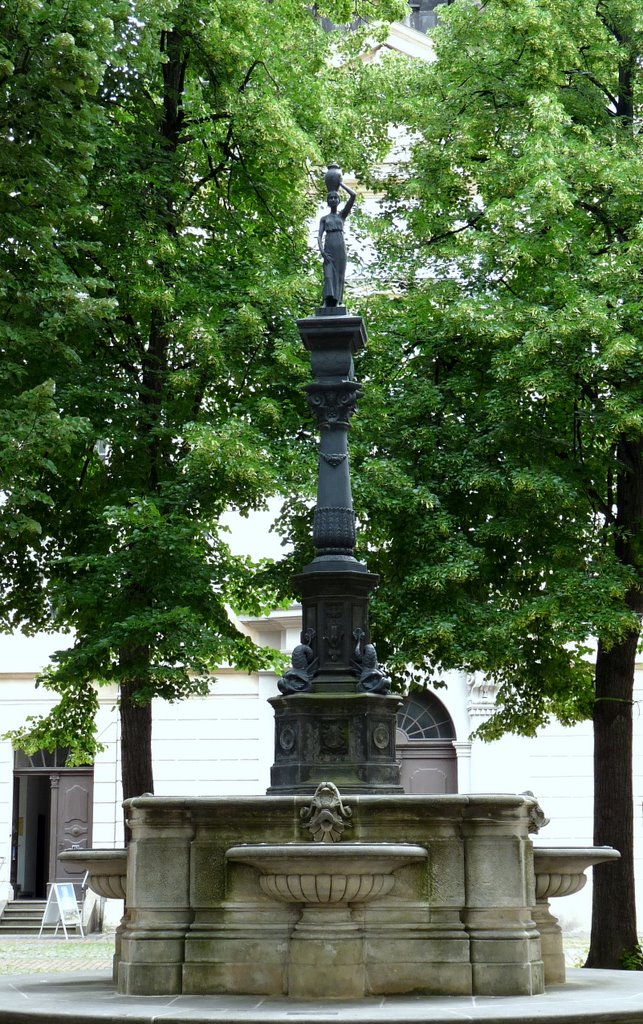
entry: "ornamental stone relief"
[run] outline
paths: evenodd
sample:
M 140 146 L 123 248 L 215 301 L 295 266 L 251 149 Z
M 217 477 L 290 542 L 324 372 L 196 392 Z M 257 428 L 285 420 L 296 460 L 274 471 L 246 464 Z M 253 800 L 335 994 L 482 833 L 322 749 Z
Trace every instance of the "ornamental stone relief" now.
M 322 754 L 327 753 L 335 755 L 346 754 L 348 751 L 348 726 L 347 721 L 340 719 L 321 722 L 319 730 Z
M 383 723 L 378 723 L 373 729 L 372 737 L 375 747 L 380 750 L 385 750 L 390 746 L 391 734 L 387 725 Z
M 334 469 L 347 459 L 347 453 L 331 453 L 322 451 L 319 457 Z
M 301 809 L 300 816 L 302 827 L 309 831 L 314 841 L 324 843 L 338 842 L 346 828 L 351 828 L 352 809 L 343 804 L 340 794 L 336 786 L 330 782 L 323 782 L 317 787 L 310 806 Z
M 294 749 L 297 737 L 296 732 L 290 725 L 287 725 L 282 728 L 279 734 L 279 743 L 280 747 L 285 754 L 290 754 Z
M 355 524 L 355 515 L 352 509 L 343 507 L 317 507 L 314 514 L 313 535 L 313 540 L 316 550 L 328 554 L 352 554 L 356 539 Z
M 493 714 L 495 707 L 495 701 L 499 685 L 489 679 L 475 676 L 467 676 L 467 711 L 470 718 L 488 718 Z
M 326 656 L 332 662 L 336 662 L 341 659 L 343 647 L 344 635 L 343 625 L 344 613 L 344 607 L 342 603 L 328 603 L 324 609 L 325 629 L 323 637 L 326 647 Z

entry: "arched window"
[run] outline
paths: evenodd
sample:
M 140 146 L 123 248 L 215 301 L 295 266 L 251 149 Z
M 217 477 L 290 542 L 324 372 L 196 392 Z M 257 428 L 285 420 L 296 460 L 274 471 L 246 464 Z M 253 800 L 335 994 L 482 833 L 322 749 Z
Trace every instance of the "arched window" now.
M 53 751 L 49 751 L 41 749 L 31 755 L 20 749 L 16 750 L 14 754 L 14 767 L 15 771 L 32 770 L 53 769 L 64 768 L 69 754 L 69 748 L 57 748 Z
M 397 716 L 397 728 L 404 732 L 408 740 L 455 740 L 455 730 L 450 716 L 443 704 L 434 694 L 427 692 L 419 694 L 411 694 L 406 698 Z

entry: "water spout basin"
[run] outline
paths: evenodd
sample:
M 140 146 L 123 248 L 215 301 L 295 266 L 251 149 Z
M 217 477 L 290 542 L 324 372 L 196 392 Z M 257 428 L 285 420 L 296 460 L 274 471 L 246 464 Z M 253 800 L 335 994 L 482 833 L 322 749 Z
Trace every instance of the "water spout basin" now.
M 341 904 L 366 902 L 390 893 L 395 883 L 393 872 L 406 865 L 425 862 L 428 856 L 425 847 L 403 844 L 349 844 L 305 843 L 276 845 L 242 845 L 230 848 L 226 853 L 227 861 L 250 865 L 260 873 L 260 885 L 263 892 L 281 902 L 308 904 Z
M 64 851 L 59 856 L 60 860 L 88 873 L 88 886 L 93 892 L 102 897 L 116 899 L 124 899 L 126 895 L 127 850 L 122 848 L 114 849 L 93 849 L 74 851 Z
M 590 866 L 620 859 L 620 852 L 610 847 L 534 847 L 534 863 L 536 878 L 536 896 L 538 900 L 548 900 L 552 898 L 575 894 L 583 888 L 586 882 L 585 872 Z

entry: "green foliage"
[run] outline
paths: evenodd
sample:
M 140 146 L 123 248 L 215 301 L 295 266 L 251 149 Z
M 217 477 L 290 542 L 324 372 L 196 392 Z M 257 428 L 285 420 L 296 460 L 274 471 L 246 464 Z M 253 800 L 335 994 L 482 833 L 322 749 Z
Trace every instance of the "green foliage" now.
M 291 455 L 304 404 L 297 388 L 305 369 L 293 317 L 314 303 L 306 225 L 322 182 L 311 171 L 340 154 L 345 166 L 364 168 L 369 150 L 384 152 L 387 128 L 379 111 L 357 111 L 371 73 L 348 45 L 346 56 L 328 59 L 337 46 L 301 0 L 207 0 L 50 0 L 0 6 L 0 209 L 7 225 L 1 250 L 0 343 L 4 355 L 0 379 L 0 485 L 6 500 L 0 508 L 0 620 L 4 628 L 73 628 L 74 645 L 56 655 L 45 686 L 61 694 L 61 705 L 27 731 L 35 743 L 72 746 L 74 759 L 89 754 L 93 684 L 126 682 L 140 704 L 158 695 L 172 701 L 205 689 L 207 674 L 223 661 L 254 672 L 272 659 L 232 625 L 226 606 L 257 612 L 276 599 L 264 573 L 231 554 L 218 519 L 229 506 L 245 513 L 274 492 L 291 493 L 301 468 Z M 338 23 L 350 12 L 339 0 L 323 11 Z M 399 3 L 367 4 L 370 16 L 398 11 Z M 13 739 L 29 746 L 26 732 Z
M 5 734 L 5 738 L 10 739 L 15 747 L 31 755 L 42 749 L 52 751 L 62 746 L 69 747 L 70 753 L 67 759 L 68 767 L 92 764 L 97 753 L 103 749 L 96 736 L 95 718 L 98 707 L 97 691 L 91 683 L 69 681 L 67 685 L 61 685 L 59 680 L 44 673 L 36 684 L 54 690 L 59 696 L 59 700 L 47 716 L 27 716 L 24 726 Z
M 643 970 L 643 949 L 639 944 L 633 948 L 624 951 L 621 958 L 622 967 L 626 970 L 635 971 L 639 971 Z
M 641 314 L 643 148 L 639 131 L 643 30 L 640 5 L 634 0 L 601 3 L 553 0 L 458 0 L 445 11 L 435 37 L 437 60 L 432 66 L 392 58 L 384 69 L 391 121 L 411 131 L 411 161 L 394 168 L 386 183 L 384 214 L 373 227 L 379 244 L 381 293 L 364 302 L 371 341 L 360 370 L 370 381 L 352 432 L 356 498 L 364 556 L 383 579 L 372 610 L 378 646 L 394 675 L 408 682 L 453 666 L 493 675 L 501 684 L 497 715 L 481 730 L 489 739 L 509 730 L 532 734 L 554 714 L 566 724 L 592 714 L 593 671 L 586 638 L 596 636 L 606 652 L 639 629 L 642 609 L 641 488 L 643 320 Z

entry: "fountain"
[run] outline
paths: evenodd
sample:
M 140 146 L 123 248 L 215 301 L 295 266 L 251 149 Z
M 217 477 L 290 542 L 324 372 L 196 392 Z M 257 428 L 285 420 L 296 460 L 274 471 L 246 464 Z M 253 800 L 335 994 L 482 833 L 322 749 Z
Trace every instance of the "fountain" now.
M 302 602 L 302 637 L 271 701 L 275 715 L 275 757 L 267 796 L 218 798 L 141 796 L 125 802 L 132 837 L 126 856 L 117 850 L 111 870 L 95 850 L 65 855 L 84 862 L 97 892 L 126 882 L 127 912 L 121 924 L 115 966 L 117 998 L 154 997 L 154 1002 L 206 997 L 256 997 L 250 1006 L 263 1008 L 265 1000 L 351 1000 L 370 1009 L 365 1020 L 377 1017 L 384 998 L 446 996 L 457 1000 L 490 997 L 539 997 L 547 982 L 565 980 L 560 931 L 546 904 L 554 874 L 582 875 L 587 865 L 619 855 L 612 851 L 584 850 L 563 865 L 553 849 L 534 854 L 531 837 L 545 820 L 535 798 L 528 794 L 404 796 L 395 757 L 396 698 L 368 635 L 368 597 L 378 581 L 354 556 L 355 532 L 347 444 L 350 420 L 361 394 L 352 359 L 367 343 L 364 323 L 341 306 L 345 259 L 342 232 L 355 195 L 342 185 L 339 169 L 332 164 L 327 175 L 330 213 L 321 219 L 319 241 L 325 264 L 324 306 L 297 324 L 316 378 L 306 389 L 320 432 L 318 484 L 313 534 L 315 557 L 294 580 Z M 338 213 L 340 187 L 349 197 Z M 505 1019 L 524 1019 L 523 1010 L 517 1009 Z M 424 1020 L 424 1003 L 415 1006 Z
M 342 230 L 355 198 L 334 164 L 326 174 L 330 212 L 320 221 L 319 242 L 324 261 L 324 304 L 310 317 L 297 322 L 303 344 L 310 353 L 314 379 L 305 390 L 320 433 L 317 497 L 313 530 L 315 558 L 293 579 L 302 603 L 302 637 L 271 701 L 275 716 L 275 756 L 268 795 L 259 798 L 171 800 L 145 796 L 125 802 L 131 833 L 127 872 L 127 918 L 122 927 L 118 990 L 129 995 L 240 993 L 339 998 L 410 992 L 448 994 L 533 994 L 543 992 L 544 974 L 539 935 L 532 914 L 535 881 L 529 832 L 536 817 L 536 802 L 528 796 L 404 797 L 395 752 L 396 713 L 401 699 L 393 695 L 369 637 L 368 596 L 379 580 L 354 556 L 355 532 L 348 455 L 348 430 L 361 393 L 354 371 L 354 357 L 367 344 L 364 322 L 341 305 L 346 256 Z M 340 188 L 349 198 L 339 210 Z M 334 895 L 330 903 L 318 897 L 323 891 Z
M 389 895 L 395 884 L 393 872 L 399 867 L 426 862 L 428 852 L 424 847 L 401 844 L 344 844 L 331 847 L 308 843 L 281 845 L 242 845 L 226 850 L 225 861 L 251 865 L 260 873 L 259 883 L 264 893 L 276 901 L 300 905 L 303 914 L 293 929 L 297 939 L 314 940 L 303 947 L 309 954 L 305 959 L 298 955 L 292 955 L 293 969 L 285 987 L 290 995 L 303 994 L 307 998 L 327 996 L 330 990 L 337 994 L 339 979 L 335 968 L 331 965 L 331 986 L 320 969 L 330 931 L 331 918 L 321 919 L 310 911 L 314 907 L 343 911 L 333 921 L 341 920 L 345 938 L 353 938 L 353 948 L 359 927 L 351 918 L 350 907 Z M 591 866 L 619 858 L 618 851 L 608 847 L 536 847 L 534 851 L 535 887 L 536 902 L 532 914 L 540 935 L 545 982 L 547 986 L 563 984 L 566 978 L 562 931 L 555 916 L 551 913 L 550 900 L 577 893 L 586 883 L 586 870 Z M 89 874 L 89 886 L 98 895 L 109 898 L 126 898 L 127 850 L 70 851 L 61 855 L 63 860 L 73 861 Z M 363 973 L 353 965 L 345 986 L 347 996 L 359 996 L 365 992 Z M 126 922 L 125 918 L 116 935 L 114 966 L 117 981 L 120 956 L 120 936 Z M 327 834 L 337 827 L 330 813 L 325 822 Z M 340 802 L 339 795 L 330 783 L 322 788 Z M 348 963 L 346 944 L 342 946 L 342 964 Z M 314 964 L 315 971 L 303 970 L 303 964 Z

